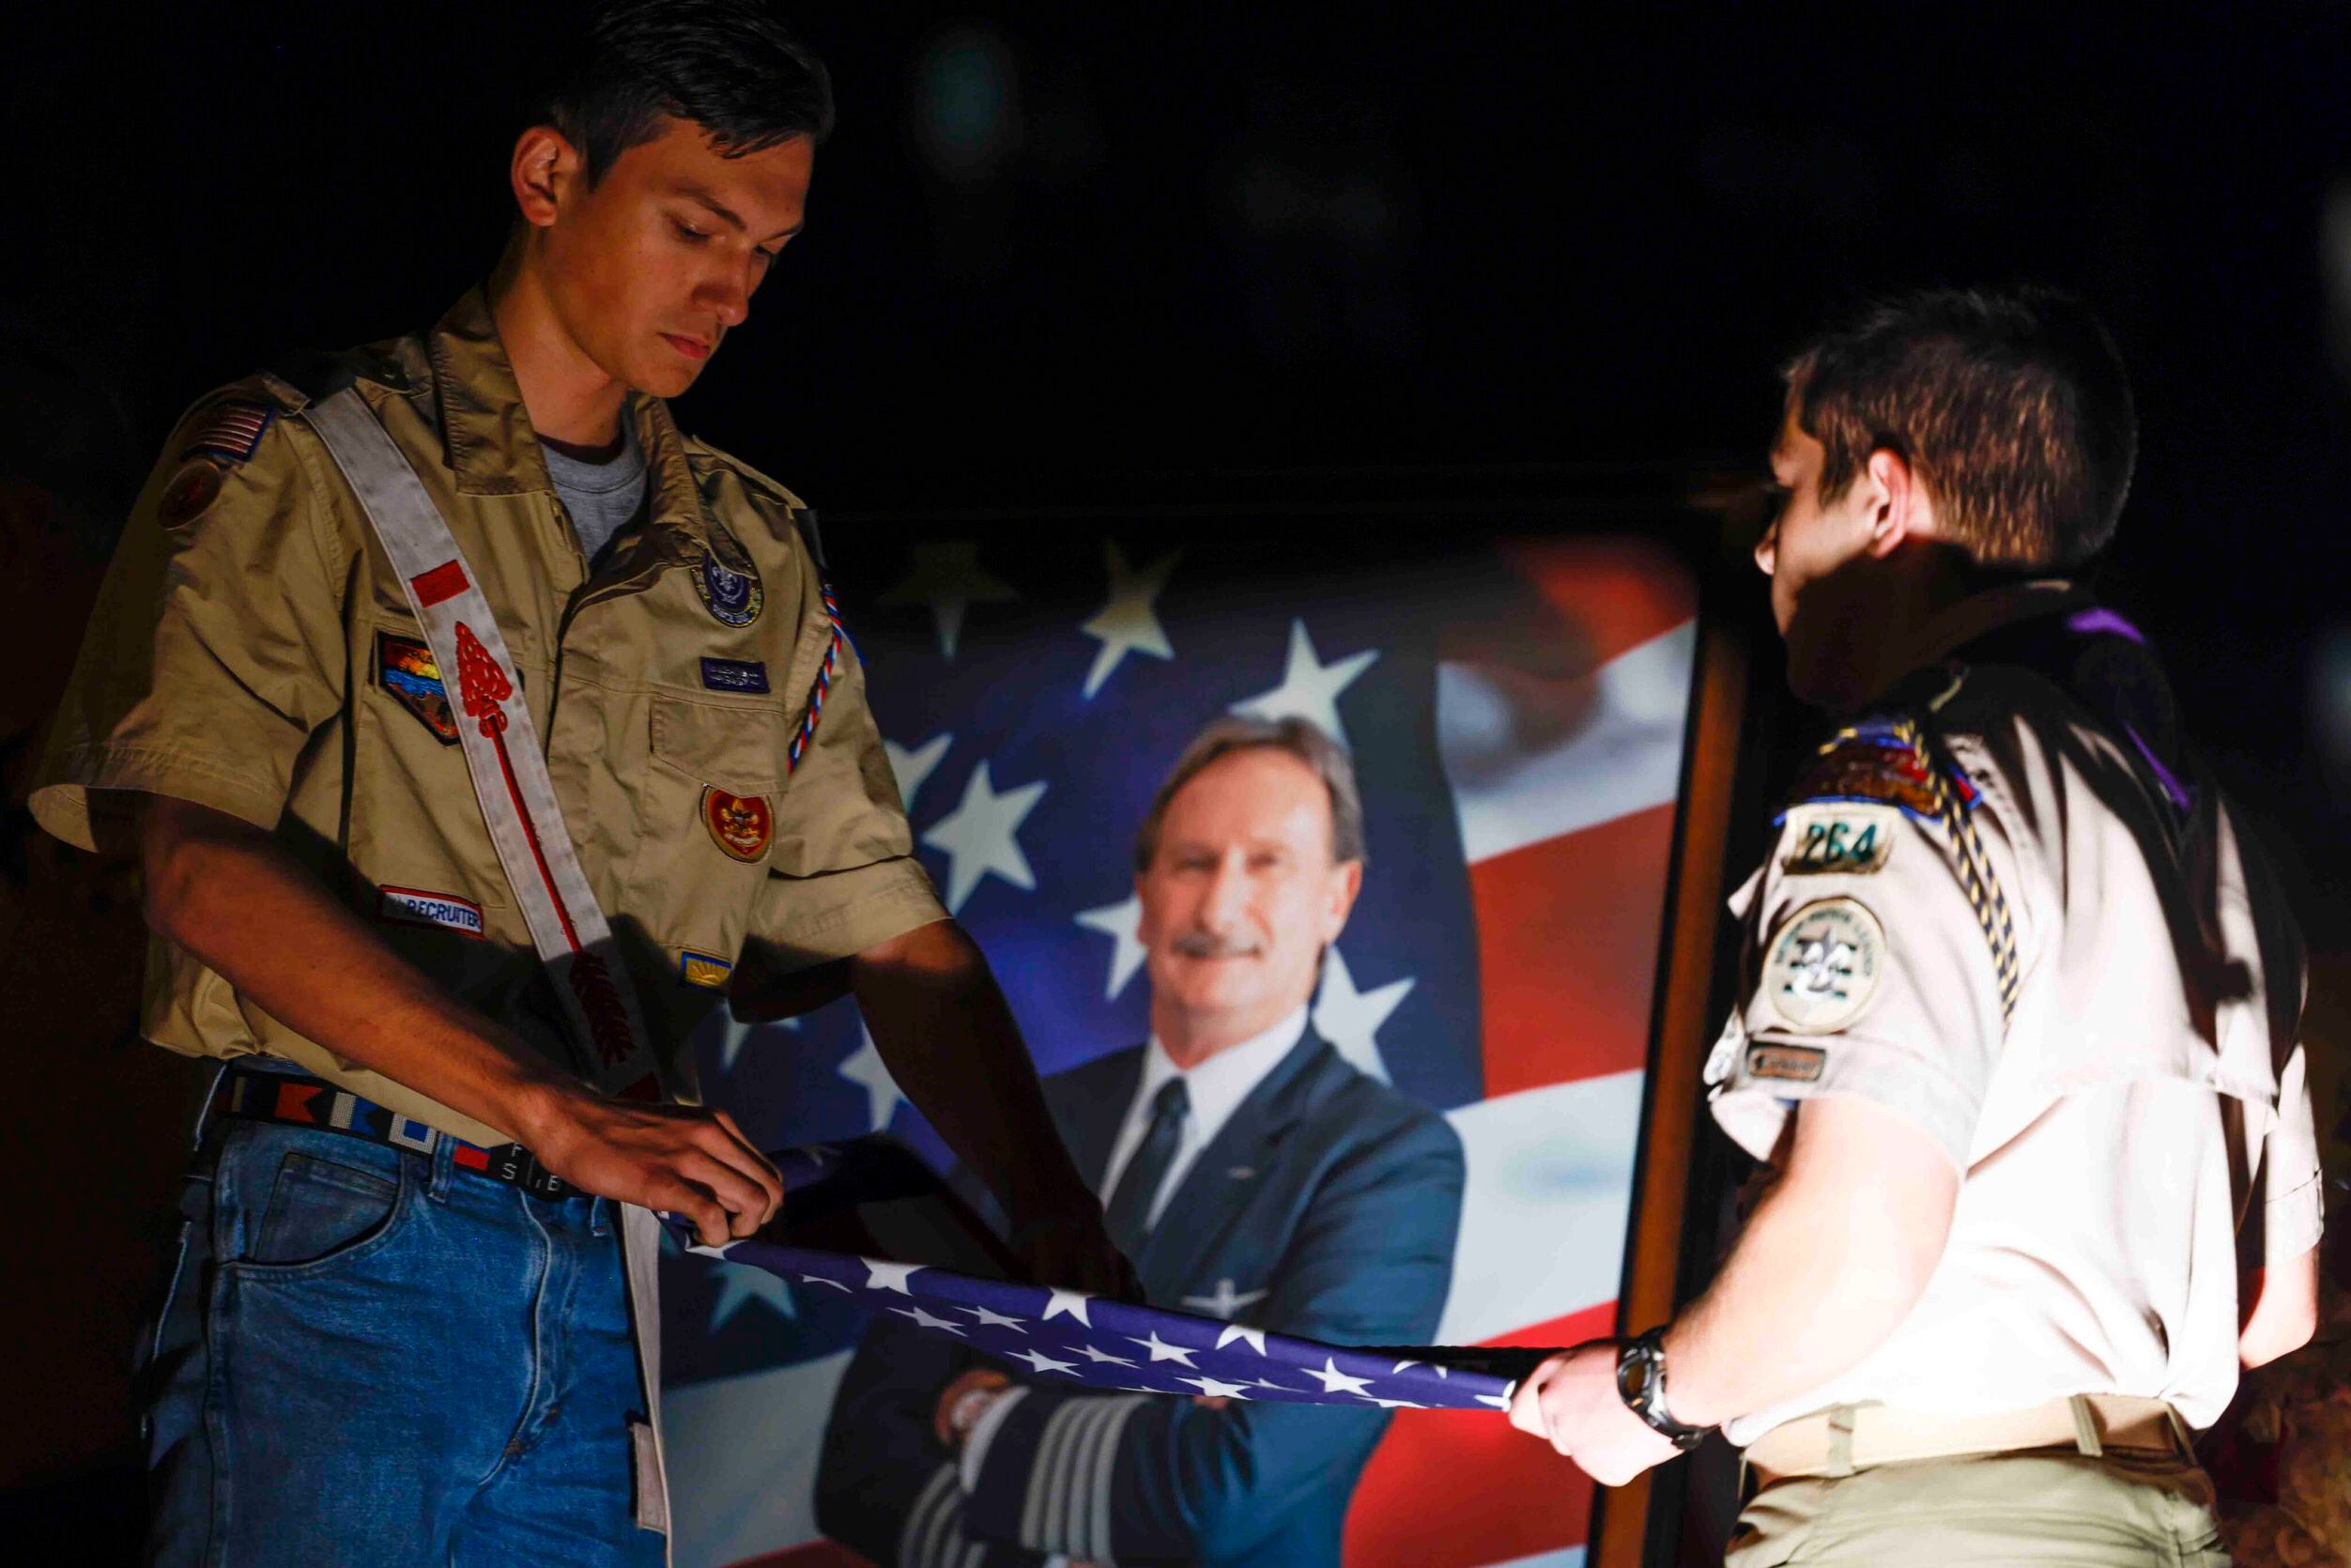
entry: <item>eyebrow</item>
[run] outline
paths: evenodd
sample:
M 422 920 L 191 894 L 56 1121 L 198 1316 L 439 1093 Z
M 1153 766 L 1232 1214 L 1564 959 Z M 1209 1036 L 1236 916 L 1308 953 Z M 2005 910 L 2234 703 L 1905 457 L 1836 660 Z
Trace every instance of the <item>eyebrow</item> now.
M 705 188 L 696 185 L 681 185 L 674 188 L 676 193 L 693 201 L 739 232 L 748 233 L 748 225 L 743 218 L 721 203 Z M 764 242 L 792 238 L 806 229 L 806 218 L 801 222 L 768 237 Z

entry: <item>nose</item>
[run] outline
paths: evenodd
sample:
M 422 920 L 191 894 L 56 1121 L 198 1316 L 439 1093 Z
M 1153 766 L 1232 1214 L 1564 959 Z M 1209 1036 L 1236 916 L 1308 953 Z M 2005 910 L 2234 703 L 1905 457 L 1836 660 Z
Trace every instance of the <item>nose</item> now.
M 702 304 L 713 313 L 722 330 L 734 328 L 747 318 L 750 294 L 756 285 L 747 262 L 744 267 L 720 269 L 708 277 L 699 292 Z
M 1777 524 L 1776 520 L 1763 531 L 1754 547 L 1754 558 L 1759 568 L 1767 577 L 1774 575 L 1775 565 Z
M 1199 906 L 1199 919 L 1204 929 L 1220 933 L 1228 930 L 1237 922 L 1246 907 L 1250 892 L 1246 869 L 1238 855 L 1231 855 L 1221 860 Z

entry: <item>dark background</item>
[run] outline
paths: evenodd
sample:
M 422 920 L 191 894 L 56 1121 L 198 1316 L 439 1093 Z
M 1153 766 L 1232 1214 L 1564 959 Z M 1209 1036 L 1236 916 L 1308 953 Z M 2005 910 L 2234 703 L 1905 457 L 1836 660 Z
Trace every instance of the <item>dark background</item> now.
M 801 6 L 800 27 L 835 72 L 840 128 L 819 158 L 808 226 L 681 410 L 685 424 L 794 485 L 839 529 L 884 510 L 1248 493 L 1235 470 L 1298 469 L 1280 488 L 1432 486 L 1473 468 L 1481 489 L 1662 488 L 1758 463 L 1776 410 L 1775 363 L 1828 314 L 1887 288 L 2048 281 L 2085 294 L 2119 338 L 2139 387 L 2143 460 L 2104 588 L 2168 653 L 2192 729 L 2283 850 L 2320 948 L 2342 949 L 2351 924 L 2332 885 L 2351 853 L 2351 618 L 2340 602 L 2351 282 L 2351 8 L 2289 3 L 2220 8 L 1750 7 L 1651 16 L 1621 8 L 1022 7 Z M 170 422 L 204 390 L 296 349 L 372 340 L 423 326 L 493 262 L 506 225 L 505 153 L 525 115 L 518 89 L 574 8 L 548 4 L 338 7 L 274 1 L 204 8 L 64 7 L 0 36 L 7 157 L 0 330 L 0 652 L 16 669 L 14 784 L 30 719 L 62 683 L 98 565 Z M 69 933 L 42 948 L 40 984 L 101 941 Z

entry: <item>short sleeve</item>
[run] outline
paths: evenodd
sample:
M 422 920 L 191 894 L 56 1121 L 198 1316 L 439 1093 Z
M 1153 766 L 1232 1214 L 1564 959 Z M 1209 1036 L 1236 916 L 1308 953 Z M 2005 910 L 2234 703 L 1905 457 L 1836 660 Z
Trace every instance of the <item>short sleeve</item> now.
M 125 790 L 169 795 L 217 808 L 268 829 L 278 823 L 306 740 L 343 705 L 345 657 L 339 564 L 329 561 L 319 500 L 295 439 L 274 403 L 259 392 L 207 398 L 176 429 L 137 503 L 102 588 L 35 780 L 30 807 L 44 828 L 76 846 L 93 847 L 88 791 Z
M 1815 798 L 1791 807 L 1782 819 L 1772 855 L 1753 890 L 1738 1007 L 1710 1068 L 1715 1119 L 1747 1151 L 1766 1159 L 1796 1103 L 1823 1095 L 1857 1095 L 1910 1120 L 1963 1172 L 2005 1027 L 1991 941 L 1938 817 L 1878 799 Z M 1989 824 L 1973 821 L 1979 849 Z
M 2322 1167 L 2307 1076 L 2306 1047 L 2297 1043 L 2280 1075 L 2276 1118 L 2265 1139 L 2261 1158 L 2264 1262 L 2272 1268 L 2297 1258 L 2320 1244 L 2324 1222 Z
M 821 713 L 780 800 L 767 878 L 757 898 L 748 936 L 766 967 L 783 973 L 862 952 L 908 930 L 947 917 L 930 878 L 914 855 L 911 832 L 877 726 L 867 704 L 864 673 L 853 643 L 844 637 Z

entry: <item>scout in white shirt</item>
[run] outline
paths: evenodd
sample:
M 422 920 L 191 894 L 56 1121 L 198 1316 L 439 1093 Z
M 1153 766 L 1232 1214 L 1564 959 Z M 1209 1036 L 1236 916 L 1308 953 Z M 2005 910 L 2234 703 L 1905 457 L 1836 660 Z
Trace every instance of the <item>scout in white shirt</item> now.
M 2236 813 L 2179 741 L 2162 672 L 2137 630 L 2057 577 L 2111 537 L 2136 451 L 2128 385 L 2103 329 L 2070 300 L 2032 295 L 1925 294 L 1876 310 L 1797 359 L 1773 468 L 1784 505 L 1759 548 L 1798 693 L 1849 716 L 1790 792 L 1769 859 L 1733 902 L 1744 928 L 1741 1000 L 1707 1068 L 1719 1124 L 1777 1174 L 1713 1285 L 1668 1327 L 1552 1359 L 1523 1387 L 1512 1417 L 1608 1483 L 1621 1483 L 1719 1424 L 1744 1450 L 1749 1488 L 1731 1563 L 2010 1561 L 2060 1550 L 2081 1563 L 2221 1563 L 2208 1484 L 2185 1440 L 2227 1406 L 2239 1370 L 2299 1345 L 2313 1327 L 2321 1189 L 2300 1047 L 2301 959 L 2290 914 Z

